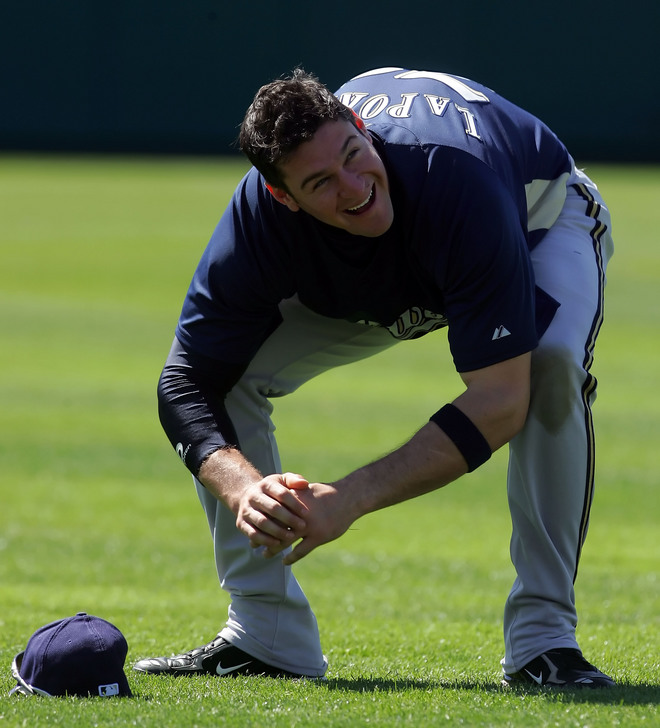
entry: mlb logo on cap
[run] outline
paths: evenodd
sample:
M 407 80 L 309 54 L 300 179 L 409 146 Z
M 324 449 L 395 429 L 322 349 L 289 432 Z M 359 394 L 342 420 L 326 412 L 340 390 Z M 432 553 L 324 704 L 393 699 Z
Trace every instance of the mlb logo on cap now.
M 18 684 L 10 691 L 30 695 L 57 696 L 132 696 L 124 670 L 124 664 L 128 649 L 126 639 L 115 626 L 103 619 L 82 612 L 71 617 L 47 624 L 36 631 L 29 640 L 25 650 L 17 655 L 13 661 L 12 672 Z

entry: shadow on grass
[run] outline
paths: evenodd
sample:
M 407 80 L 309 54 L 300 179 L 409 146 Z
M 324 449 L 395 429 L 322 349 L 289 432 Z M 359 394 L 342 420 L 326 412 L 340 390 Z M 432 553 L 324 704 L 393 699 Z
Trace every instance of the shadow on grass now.
M 382 678 L 331 678 L 318 684 L 328 690 L 368 693 L 387 692 L 392 693 L 418 690 L 425 692 L 440 690 L 460 690 L 499 693 L 503 695 L 536 695 L 571 703 L 590 703 L 606 705 L 625 705 L 660 704 L 660 686 L 646 683 L 637 684 L 619 683 L 616 687 L 607 689 L 569 688 L 559 689 L 530 686 L 520 687 L 503 687 L 500 683 L 471 680 L 425 680 Z
M 642 683 L 631 684 L 623 682 L 619 682 L 616 687 L 603 689 L 573 688 L 556 689 L 550 688 L 536 688 L 532 686 L 528 688 L 516 687 L 503 688 L 504 691 L 520 694 L 538 694 L 556 698 L 562 702 L 581 703 L 590 703 L 606 705 L 641 705 L 645 704 L 654 705 L 660 704 L 660 686 L 656 684 Z

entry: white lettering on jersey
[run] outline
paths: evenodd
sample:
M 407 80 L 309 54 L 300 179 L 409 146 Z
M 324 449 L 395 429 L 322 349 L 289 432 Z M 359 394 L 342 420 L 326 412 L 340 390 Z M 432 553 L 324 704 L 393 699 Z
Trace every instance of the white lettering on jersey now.
M 465 122 L 465 131 L 467 135 L 475 138 L 481 140 L 481 138 L 477 131 L 476 124 L 476 120 L 474 114 L 468 109 L 463 107 L 459 107 L 456 103 L 455 108 L 463 115 Z
M 356 76 L 352 80 L 399 71 L 404 71 L 395 76 L 395 78 L 402 79 L 432 79 L 441 82 L 453 89 L 464 99 L 469 102 L 486 103 L 490 103 L 489 98 L 485 94 L 470 87 L 463 79 L 440 72 L 411 70 L 407 71 L 399 67 L 382 67 L 384 68 L 375 69 Z
M 363 99 L 369 95 L 365 92 L 350 92 L 342 94 L 339 98 L 339 101 L 346 106 L 352 109 Z
M 395 78 L 406 79 L 433 79 L 445 84 L 454 90 L 464 99 L 469 102 L 485 103 L 489 103 L 489 98 L 484 94 L 472 88 L 461 80 L 452 76 L 440 72 L 418 71 L 408 71 L 396 75 Z
M 387 108 L 387 113 L 394 118 L 408 118 L 412 115 L 410 113 L 413 101 L 419 94 L 417 93 L 405 93 L 401 95 L 402 99 L 402 103 L 392 105 Z
M 442 116 L 444 113 L 450 101 L 450 98 L 435 96 L 436 95 L 425 94 L 425 97 L 431 109 L 431 112 L 436 116 Z
M 401 71 L 405 70 L 401 67 L 384 67 L 375 69 L 365 72 L 354 77 L 350 80 L 355 80 L 361 78 L 388 73 L 396 71 Z
M 371 96 L 365 92 L 350 92 L 339 95 L 339 101 L 356 112 L 364 120 L 368 122 L 384 112 L 394 118 L 410 118 L 419 92 L 401 93 L 399 102 L 384 93 Z M 438 72 L 414 71 L 405 71 L 396 75 L 395 78 L 408 80 L 425 79 L 432 79 L 447 85 L 468 102 L 481 103 L 489 103 L 488 96 L 470 87 L 463 80 Z M 454 108 L 462 116 L 466 135 L 481 141 L 475 114 L 468 108 L 454 103 Z M 424 97 L 432 114 L 437 117 L 443 117 L 452 100 L 447 97 L 426 93 Z M 379 69 L 356 77 L 356 78 L 388 72 L 400 69 Z M 361 108 L 357 108 L 361 102 Z
M 402 313 L 393 324 L 385 327 L 394 338 L 400 340 L 406 340 L 418 338 L 426 334 L 448 325 L 448 319 L 442 314 L 438 314 L 428 310 L 417 307 L 413 307 Z M 381 324 L 367 320 L 359 322 L 372 326 L 381 326 Z
M 387 108 L 390 101 L 388 94 L 378 94 L 368 99 L 362 106 L 360 110 L 360 115 L 362 119 L 369 120 L 375 117 Z

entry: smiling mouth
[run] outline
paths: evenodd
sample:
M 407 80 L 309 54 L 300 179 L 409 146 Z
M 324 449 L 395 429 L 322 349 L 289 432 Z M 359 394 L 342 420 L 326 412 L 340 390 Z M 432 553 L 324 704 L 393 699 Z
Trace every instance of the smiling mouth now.
M 346 213 L 352 215 L 357 215 L 362 214 L 370 208 L 374 201 L 375 195 L 375 186 L 372 186 L 369 194 L 366 200 L 360 204 L 356 206 L 345 210 Z

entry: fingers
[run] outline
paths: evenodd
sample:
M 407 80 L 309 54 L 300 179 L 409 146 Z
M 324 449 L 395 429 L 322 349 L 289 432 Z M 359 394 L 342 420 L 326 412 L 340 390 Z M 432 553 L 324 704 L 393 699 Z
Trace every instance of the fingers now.
M 305 515 L 308 509 L 297 496 L 295 491 L 308 487 L 307 481 L 299 475 L 288 473 L 268 477 L 250 487 L 242 497 L 237 516 L 236 526 L 250 539 L 252 547 L 264 546 L 275 554 L 285 548 L 302 535 L 306 527 Z
M 297 546 L 284 556 L 283 561 L 284 565 L 290 566 L 297 562 L 307 555 L 319 545 L 318 543 L 314 543 L 309 539 L 303 538 Z
M 308 537 L 302 539 L 296 547 L 282 558 L 283 565 L 291 565 L 297 562 L 306 556 L 321 543 L 312 540 Z M 283 551 L 286 546 L 267 547 L 264 546 L 262 552 L 263 557 L 268 559 L 276 556 Z
M 283 557 L 284 565 L 292 565 L 306 556 L 317 547 L 338 537 L 346 531 L 353 519 L 338 495 L 337 489 L 330 484 L 310 483 L 299 474 L 285 473 L 269 476 L 247 488 L 240 501 L 236 524 L 240 531 L 248 537 L 252 547 L 260 549 L 263 557 L 272 558 L 291 546 L 300 538 L 299 544 Z
M 305 518 L 308 508 L 298 496 L 295 490 L 301 490 L 308 487 L 308 482 L 300 476 L 295 476 L 286 472 L 286 474 L 262 481 L 262 487 L 254 493 L 255 500 L 264 514 L 271 516 L 288 528 L 295 530 L 302 530 L 305 525 Z
M 271 516 L 267 516 L 259 511 L 253 511 L 244 515 L 240 529 L 247 535 L 250 540 L 252 547 L 262 546 L 275 547 L 280 546 L 284 547 L 292 542 L 298 537 L 295 531 L 289 527 L 283 525 Z
M 294 529 L 278 544 L 267 544 L 263 552 L 264 558 L 271 558 L 282 551 L 288 546 L 292 546 L 296 540 L 301 539 L 292 550 L 284 555 L 283 560 L 284 565 L 291 565 L 299 561 L 319 546 L 337 538 L 346 531 L 352 521 L 350 513 L 344 506 L 344 502 L 340 498 L 337 489 L 331 485 L 319 483 L 311 483 L 303 490 L 296 491 L 300 499 L 308 507 L 304 517 L 306 524 L 305 530 Z
M 301 490 L 305 489 L 309 487 L 309 481 L 302 476 L 297 474 L 287 472 L 282 475 L 283 481 L 286 486 L 291 489 L 297 490 Z

